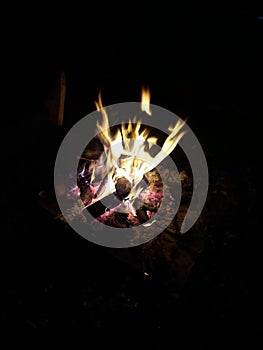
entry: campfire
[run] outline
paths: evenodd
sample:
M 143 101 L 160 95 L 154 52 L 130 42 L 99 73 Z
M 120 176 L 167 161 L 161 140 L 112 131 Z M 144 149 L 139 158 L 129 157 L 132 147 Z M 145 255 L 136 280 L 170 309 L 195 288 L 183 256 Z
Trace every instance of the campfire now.
M 141 102 L 119 104 L 103 107 L 100 93 L 95 104 L 98 109 L 81 120 L 68 132 L 61 145 L 57 156 L 54 174 L 55 182 L 56 199 L 41 197 L 40 204 L 53 215 L 53 217 L 64 223 L 66 229 L 72 228 L 83 237 L 90 241 L 103 246 L 116 248 L 113 253 L 115 257 L 141 271 L 147 276 L 153 271 L 157 271 L 163 266 L 176 272 L 178 283 L 183 284 L 195 263 L 195 259 L 202 253 L 204 241 L 203 217 L 199 218 L 207 193 L 208 176 L 205 159 L 200 145 L 191 130 L 184 121 L 168 111 L 150 103 L 150 91 L 143 88 Z M 194 228 L 189 235 L 182 235 L 196 222 Z M 133 246 L 133 249 L 121 249 Z
M 95 139 L 95 147 L 101 152 L 95 157 L 87 156 L 90 145 L 88 145 L 80 158 L 77 175 L 77 185 L 75 191 L 82 201 L 85 209 L 90 211 L 96 220 L 113 227 L 131 227 L 144 224 L 155 215 L 162 202 L 163 196 L 163 182 L 157 167 L 174 149 L 185 133 L 182 129 L 185 123 L 179 119 L 175 125 L 169 127 L 169 134 L 160 145 L 161 141 L 150 128 L 143 125 L 135 116 L 126 123 L 112 127 L 110 127 L 106 110 L 103 106 L 100 93 L 97 102 L 95 102 L 97 110 L 103 115 L 101 124 L 97 122 L 97 135 Z M 149 89 L 142 89 L 141 110 L 151 118 L 150 93 Z

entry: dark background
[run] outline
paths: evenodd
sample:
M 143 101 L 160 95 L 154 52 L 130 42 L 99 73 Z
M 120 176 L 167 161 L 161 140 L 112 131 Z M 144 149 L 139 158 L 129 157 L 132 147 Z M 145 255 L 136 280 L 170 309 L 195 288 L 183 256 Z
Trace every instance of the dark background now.
M 259 118 L 260 109 L 262 68 L 262 23 L 259 10 L 251 9 L 247 6 L 217 10 L 207 9 L 207 13 L 198 8 L 186 5 L 168 6 L 147 5 L 144 3 L 139 7 L 126 4 L 120 5 L 114 4 L 90 5 L 85 9 L 81 7 L 54 7 L 48 5 L 34 9 L 30 8 L 31 12 L 24 7 L 9 14 L 9 19 L 3 33 L 2 70 L 7 96 L 4 100 L 6 115 L 3 122 L 22 121 L 26 127 L 32 128 L 31 120 L 36 121 L 36 114 L 43 113 L 45 101 L 49 98 L 60 70 L 65 70 L 67 77 L 67 92 L 65 120 L 70 125 L 94 109 L 94 102 L 101 88 L 105 104 L 136 100 L 140 98 L 141 85 L 148 85 L 152 92 L 152 103 L 161 104 L 183 117 L 190 116 L 189 121 L 190 126 L 199 125 L 199 130 L 212 130 L 208 133 L 221 153 L 230 153 L 236 157 L 242 154 L 239 150 L 239 140 L 236 144 L 233 140 L 241 139 L 241 134 L 255 134 L 258 128 L 249 133 L 249 124 Z M 224 117 L 220 117 L 224 108 Z M 256 139 L 248 135 L 251 141 Z M 245 119 L 249 113 L 249 121 Z
M 259 216 L 256 201 L 257 187 L 260 182 L 260 123 L 262 110 L 262 54 L 263 12 L 242 7 L 220 12 L 214 9 L 202 11 L 187 5 L 183 8 L 161 5 L 102 4 L 72 7 L 43 4 L 34 8 L 24 6 L 6 10 L 2 46 L 2 85 L 4 92 L 2 111 L 2 146 L 4 179 L 2 197 L 3 228 L 1 235 L 1 265 L 3 288 L 1 323 L 5 327 L 20 327 L 79 326 L 106 327 L 117 317 L 117 324 L 150 325 L 152 329 L 173 326 L 179 327 L 183 322 L 193 327 L 208 327 L 212 330 L 242 328 L 252 331 L 260 328 L 255 319 L 262 305 L 258 286 L 260 278 L 260 243 Z M 104 105 L 139 100 L 142 84 L 151 88 L 151 102 L 171 110 L 181 117 L 188 117 L 188 123 L 202 144 L 210 166 L 237 177 L 240 186 L 238 198 L 244 198 L 232 224 L 240 233 L 233 247 L 225 255 L 219 239 L 220 255 L 214 256 L 207 245 L 203 259 L 191 278 L 184 297 L 175 302 L 172 315 L 164 307 L 153 318 L 151 310 L 157 298 L 166 298 L 166 291 L 159 291 L 158 280 L 148 283 L 127 267 L 109 257 L 106 249 L 92 245 L 73 233 L 67 233 L 36 205 L 36 194 L 43 189 L 52 190 L 53 166 L 57 150 L 64 134 L 74 123 L 95 109 L 94 103 L 101 88 Z M 46 105 L 61 70 L 65 71 L 67 82 L 64 128 L 59 130 L 49 124 Z M 117 306 L 104 313 L 115 294 L 115 288 L 124 290 L 119 302 L 123 307 L 126 294 L 145 305 L 141 315 L 120 312 Z M 94 303 L 93 316 L 89 316 L 83 304 Z

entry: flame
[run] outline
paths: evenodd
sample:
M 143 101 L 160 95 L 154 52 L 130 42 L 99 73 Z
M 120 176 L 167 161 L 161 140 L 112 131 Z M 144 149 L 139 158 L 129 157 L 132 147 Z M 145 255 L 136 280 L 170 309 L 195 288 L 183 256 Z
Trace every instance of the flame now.
M 91 177 L 90 183 L 91 182 L 92 184 L 95 178 L 95 167 L 93 167 Z
M 158 138 L 150 136 L 150 130 L 146 128 L 141 130 L 141 121 L 137 121 L 136 117 L 127 124 L 123 123 L 113 135 L 110 129 L 107 113 L 102 104 L 101 95 L 99 92 L 98 100 L 95 104 L 97 108 L 102 114 L 102 122 L 100 125 L 97 121 L 98 136 L 104 148 L 104 152 L 101 156 L 100 161 L 105 163 L 105 169 L 103 177 L 108 177 L 107 188 L 104 192 L 104 196 L 115 191 L 115 184 L 119 178 L 124 177 L 129 181 L 132 186 L 127 199 L 133 199 L 137 197 L 142 190 L 141 182 L 145 174 L 153 169 L 160 164 L 162 160 L 174 150 L 179 141 L 186 132 L 180 131 L 186 122 L 179 119 L 175 126 L 169 126 L 170 133 L 163 145 L 160 152 L 153 156 L 149 152 L 152 147 L 157 144 Z M 142 88 L 142 96 L 141 109 L 151 116 L 150 103 L 150 91 Z
M 88 166 L 88 170 L 90 174 L 91 172 L 90 183 L 92 183 L 93 182 L 95 178 L 96 164 L 94 162 L 90 162 Z M 87 176 L 86 171 L 86 163 L 84 162 L 81 168 L 81 171 L 77 174 L 83 178 Z
M 151 110 L 150 109 L 150 90 L 148 89 L 142 88 L 141 101 L 141 110 L 146 112 L 147 114 L 151 116 L 152 114 Z
M 82 167 L 82 169 L 79 174 L 82 178 L 83 177 L 85 176 L 85 169 L 86 171 L 85 162 Z

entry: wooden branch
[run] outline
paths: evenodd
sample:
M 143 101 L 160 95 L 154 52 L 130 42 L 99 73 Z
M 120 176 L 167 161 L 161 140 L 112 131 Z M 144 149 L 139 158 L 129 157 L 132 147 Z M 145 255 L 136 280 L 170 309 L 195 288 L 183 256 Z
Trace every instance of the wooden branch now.
M 66 76 L 64 71 L 63 70 L 60 74 L 60 95 L 59 102 L 58 119 L 58 126 L 62 126 L 63 125 L 64 115 L 64 109 L 66 90 Z

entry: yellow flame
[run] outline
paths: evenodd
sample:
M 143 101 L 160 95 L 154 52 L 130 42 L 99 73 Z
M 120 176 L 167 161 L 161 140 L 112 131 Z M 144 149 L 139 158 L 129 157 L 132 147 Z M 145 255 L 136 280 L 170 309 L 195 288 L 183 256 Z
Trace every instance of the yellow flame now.
M 142 88 L 141 101 L 141 110 L 146 112 L 147 114 L 151 116 L 152 114 L 151 110 L 150 109 L 150 90 L 148 89 Z
M 90 181 L 92 184 L 95 178 L 96 165 L 93 163 L 92 162 L 89 166 L 89 171 L 91 172 L 91 176 Z
M 136 117 L 127 124 L 123 123 L 113 135 L 110 129 L 107 113 L 102 104 L 101 95 L 99 92 L 98 102 L 95 102 L 98 111 L 102 112 L 102 122 L 100 125 L 97 121 L 98 136 L 104 148 L 104 154 L 102 154 L 101 159 L 105 164 L 105 172 L 102 176 L 108 176 L 108 188 L 106 192 L 113 192 L 115 189 L 115 184 L 119 177 L 124 177 L 133 185 L 128 198 L 134 198 L 140 193 L 141 189 L 139 185 L 145 174 L 153 169 L 160 164 L 162 160 L 174 150 L 179 141 L 185 133 L 184 131 L 180 132 L 185 122 L 179 119 L 174 127 L 170 126 L 169 129 L 170 133 L 163 144 L 160 152 L 153 156 L 149 152 L 152 146 L 157 144 L 158 138 L 149 135 L 151 130 L 145 128 L 141 130 L 141 121 L 137 121 Z M 151 113 L 149 107 L 150 95 L 149 90 L 142 89 L 142 102 L 141 106 L 142 110 L 149 114 Z
M 83 177 L 85 173 L 85 165 L 84 165 L 82 170 L 79 174 Z

